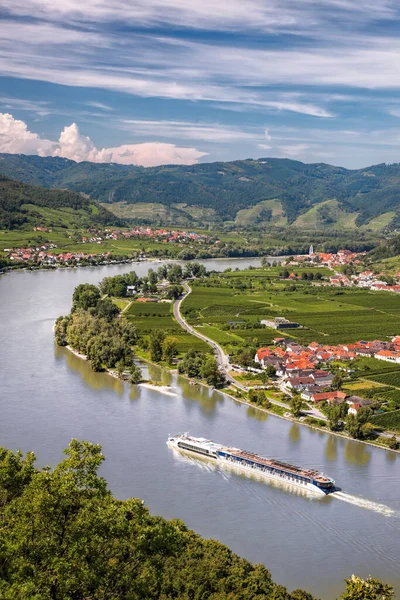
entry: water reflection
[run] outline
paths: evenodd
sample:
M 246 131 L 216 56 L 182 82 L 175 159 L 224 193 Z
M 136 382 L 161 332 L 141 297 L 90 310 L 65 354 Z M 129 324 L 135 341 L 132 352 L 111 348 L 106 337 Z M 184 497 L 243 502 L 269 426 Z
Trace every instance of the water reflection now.
M 365 444 L 352 441 L 349 440 L 345 442 L 344 456 L 347 462 L 354 465 L 363 466 L 367 465 L 370 462 L 371 456 L 370 448 Z
M 289 431 L 289 437 L 291 441 L 291 442 L 296 443 L 300 441 L 300 427 L 297 423 L 293 423 Z
M 288 482 L 275 480 L 261 473 L 245 471 L 234 465 L 228 462 L 221 464 L 212 459 L 200 456 L 197 456 L 175 448 L 169 448 L 175 461 L 186 465 L 196 467 L 206 472 L 218 474 L 235 486 L 235 480 L 239 479 L 246 480 L 251 480 L 262 485 L 267 485 L 288 495 L 293 495 L 302 497 L 312 501 L 327 502 L 327 497 L 322 495 L 316 494 L 310 490 L 293 485 Z M 248 488 L 247 493 L 254 493 L 254 488 Z
M 92 370 L 89 362 L 77 356 L 66 348 L 55 345 L 55 356 L 57 360 L 65 360 L 69 370 L 78 373 L 81 377 L 84 383 L 89 387 L 94 390 L 109 389 L 121 396 L 124 394 L 124 383 L 120 380 L 106 373 L 99 373 Z
M 135 401 L 139 399 L 141 395 L 141 389 L 140 387 L 136 385 L 132 385 L 130 390 L 129 395 L 130 400 L 131 400 Z
M 247 416 L 251 418 L 253 418 L 261 422 L 263 422 L 267 420 L 268 416 L 269 416 L 267 412 L 263 411 L 260 410 L 253 406 L 249 406 L 247 410 Z
M 395 462 L 397 458 L 399 455 L 392 451 L 387 451 L 386 454 L 386 460 L 389 462 Z
M 173 375 L 167 370 L 159 366 L 149 363 L 143 363 L 139 366 L 141 366 L 145 379 L 146 378 L 152 381 L 159 382 L 163 385 L 170 386 L 173 379 Z
M 204 413 L 211 415 L 216 411 L 217 404 L 223 405 L 224 400 L 224 396 L 217 391 L 200 384 L 193 384 L 186 378 L 178 376 L 176 379 L 176 383 L 180 388 L 184 399 L 197 402 L 201 407 Z
M 332 435 L 328 435 L 325 450 L 325 454 L 327 459 L 331 462 L 336 460 L 337 456 L 337 445 L 338 441 L 336 436 Z

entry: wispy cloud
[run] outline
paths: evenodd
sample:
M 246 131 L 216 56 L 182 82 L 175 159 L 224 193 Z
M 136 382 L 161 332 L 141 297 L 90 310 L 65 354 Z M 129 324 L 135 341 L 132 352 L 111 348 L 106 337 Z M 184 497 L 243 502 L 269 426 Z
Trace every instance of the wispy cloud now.
M 146 120 L 126 119 L 121 121 L 121 125 L 124 129 L 128 129 L 137 135 L 144 136 L 186 139 L 203 140 L 211 142 L 223 143 L 231 141 L 253 141 L 261 139 L 265 139 L 265 133 L 259 128 L 252 128 L 252 130 L 246 130 L 231 126 L 223 125 L 216 123 L 207 123 L 180 121 L 152 120 Z
M 22 111 L 26 111 L 31 113 L 36 114 L 41 117 L 49 115 L 51 111 L 50 107 L 50 103 L 46 101 L 35 101 L 27 99 L 15 98 L 4 97 L 0 97 L 0 109 L 7 110 L 17 109 Z

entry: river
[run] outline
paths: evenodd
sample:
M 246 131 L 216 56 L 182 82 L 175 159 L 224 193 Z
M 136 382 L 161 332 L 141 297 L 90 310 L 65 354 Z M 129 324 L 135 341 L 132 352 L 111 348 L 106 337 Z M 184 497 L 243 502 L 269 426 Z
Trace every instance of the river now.
M 34 450 L 40 464 L 56 464 L 62 457 L 62 450 L 73 437 L 101 443 L 107 459 L 101 471 L 118 498 L 141 497 L 154 514 L 179 518 L 203 536 L 217 538 L 239 554 L 255 562 L 262 562 L 271 570 L 273 578 L 290 589 L 301 587 L 326 600 L 334 600 L 344 588 L 343 579 L 351 574 L 372 575 L 393 584 L 400 598 L 400 455 L 309 429 L 235 402 L 222 394 L 199 386 L 195 386 L 150 366 L 150 377 L 172 384 L 174 395 L 129 386 L 105 374 L 94 374 L 88 364 L 62 348 L 55 348 L 51 328 L 56 317 L 69 311 L 73 289 L 78 283 L 100 281 L 103 277 L 133 269 L 143 275 L 155 262 L 89 268 L 9 273 L 0 277 L 0 361 L 1 366 L 0 445 L 16 450 Z M 168 434 L 185 431 L 304 466 L 318 468 L 333 477 L 344 491 L 340 495 L 317 500 L 248 478 L 215 470 L 204 461 L 178 459 L 165 444 Z M 259 265 L 260 259 L 204 261 L 210 270 Z

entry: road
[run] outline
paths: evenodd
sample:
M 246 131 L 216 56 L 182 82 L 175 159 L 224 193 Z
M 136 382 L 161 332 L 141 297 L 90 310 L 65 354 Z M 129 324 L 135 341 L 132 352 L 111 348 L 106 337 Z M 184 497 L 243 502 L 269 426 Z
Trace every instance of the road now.
M 230 372 L 230 365 L 228 357 L 221 346 L 213 340 L 189 325 L 183 317 L 180 310 L 183 301 L 192 290 L 186 282 L 184 285 L 186 291 L 186 295 L 178 299 L 174 304 L 173 310 L 175 318 L 182 328 L 209 344 L 212 348 L 220 370 L 231 384 L 238 389 L 247 393 L 250 389 L 233 378 Z M 271 403 L 286 409 L 289 413 L 291 411 L 287 404 L 268 397 Z
M 238 382 L 230 375 L 230 369 L 228 357 L 221 346 L 213 340 L 209 338 L 188 324 L 181 314 L 181 306 L 182 302 L 192 290 L 186 282 L 184 285 L 186 292 L 186 294 L 177 300 L 174 304 L 173 308 L 174 316 L 180 326 L 191 334 L 204 341 L 209 344 L 212 348 L 220 370 L 229 382 L 237 388 L 243 391 L 247 392 L 249 388 Z

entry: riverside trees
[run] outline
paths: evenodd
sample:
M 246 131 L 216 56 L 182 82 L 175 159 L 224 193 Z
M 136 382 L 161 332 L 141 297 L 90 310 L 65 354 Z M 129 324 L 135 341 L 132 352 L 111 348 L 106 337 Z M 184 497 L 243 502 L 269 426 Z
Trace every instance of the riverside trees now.
M 83 284 L 76 288 L 73 295 L 73 306 L 70 315 L 57 319 L 55 326 L 55 338 L 57 343 L 62 346 L 69 345 L 80 353 L 87 356 L 94 370 L 99 371 L 105 367 L 113 368 L 118 364 L 120 370 L 131 367 L 133 363 L 134 354 L 132 348 L 136 341 L 136 332 L 134 327 L 129 321 L 117 318 L 119 314 L 119 308 L 107 298 L 101 300 L 99 289 L 89 284 Z

